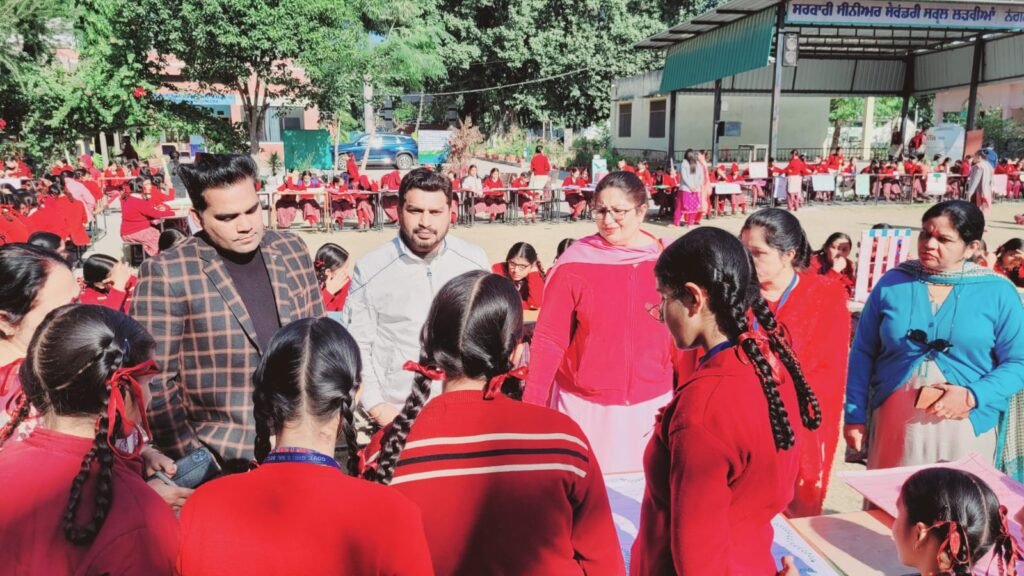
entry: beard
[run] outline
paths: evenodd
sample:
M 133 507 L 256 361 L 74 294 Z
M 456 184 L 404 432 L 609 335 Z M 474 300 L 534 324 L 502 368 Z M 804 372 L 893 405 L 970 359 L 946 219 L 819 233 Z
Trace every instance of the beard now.
M 436 250 L 446 236 L 447 230 L 439 230 L 432 228 L 418 227 L 408 232 L 405 228 L 400 229 L 400 236 L 402 240 L 409 249 L 420 257 L 426 257 Z M 432 235 L 428 238 L 421 238 L 416 235 L 417 231 L 429 231 Z

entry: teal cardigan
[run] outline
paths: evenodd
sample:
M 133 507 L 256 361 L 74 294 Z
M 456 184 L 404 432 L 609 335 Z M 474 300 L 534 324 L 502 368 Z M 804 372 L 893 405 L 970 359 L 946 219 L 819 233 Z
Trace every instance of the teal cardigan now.
M 846 424 L 865 424 L 869 408 L 877 408 L 897 389 L 905 383 L 930 353 L 948 382 L 968 387 L 978 403 L 968 416 L 977 435 L 996 427 L 1011 395 L 1024 388 L 1024 308 L 1014 287 L 1008 280 L 995 274 L 965 277 L 957 283 L 937 313 L 933 316 L 926 285 L 914 275 L 898 268 L 886 273 L 871 292 L 861 316 L 850 355 L 846 395 L 845 420 Z M 928 340 L 945 339 L 954 343 L 947 353 L 930 352 L 926 346 L 912 342 L 906 336 L 910 329 L 919 329 L 928 333 Z

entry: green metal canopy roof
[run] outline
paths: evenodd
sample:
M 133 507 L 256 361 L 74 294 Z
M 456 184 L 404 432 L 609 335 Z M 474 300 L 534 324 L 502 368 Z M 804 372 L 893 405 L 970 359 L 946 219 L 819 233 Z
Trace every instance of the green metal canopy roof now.
M 689 41 L 676 44 L 667 51 L 660 92 L 669 92 L 766 66 L 771 54 L 774 32 L 775 10 L 769 8 L 728 26 L 718 27 Z
M 1020 17 L 1004 24 L 1002 20 L 1004 14 L 1024 11 L 1024 0 L 930 0 L 926 2 L 863 0 L 856 2 L 813 0 L 730 0 L 712 10 L 635 44 L 640 49 L 667 49 L 660 91 L 664 93 L 683 89 L 765 67 L 771 62 L 778 9 L 787 10 L 783 31 L 798 33 L 801 59 L 841 60 L 854 61 L 878 60 L 902 62 L 932 53 L 966 47 L 977 38 L 994 40 L 1020 33 L 1024 26 L 1024 21 Z M 912 11 L 918 5 L 928 8 L 948 8 L 949 12 L 976 7 L 998 7 L 1002 11 L 997 18 L 988 22 L 949 19 L 940 24 L 923 22 L 919 19 L 895 24 L 884 18 L 856 23 L 843 22 L 838 19 L 801 17 L 799 4 L 829 6 L 829 13 L 838 15 L 838 6 L 851 5 L 902 7 Z

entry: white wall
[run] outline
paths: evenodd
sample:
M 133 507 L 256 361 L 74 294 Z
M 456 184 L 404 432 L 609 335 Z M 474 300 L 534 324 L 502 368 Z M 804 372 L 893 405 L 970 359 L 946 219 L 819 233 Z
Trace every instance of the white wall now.
M 667 97 L 651 97 L 649 98 L 637 98 L 612 103 L 611 131 L 613 147 L 618 148 L 659 150 L 667 151 L 668 145 L 668 131 L 669 111 L 666 105 L 664 138 L 649 138 L 650 102 L 654 100 L 667 101 Z M 619 138 L 619 103 L 632 102 L 631 129 L 630 138 Z M 679 136 L 677 131 L 677 142 Z
M 830 125 L 828 120 L 830 97 L 783 96 L 780 107 L 779 149 L 822 147 L 825 143 Z M 719 142 L 722 148 L 735 149 L 739 144 L 767 145 L 772 102 L 769 96 L 758 96 L 723 95 L 722 121 L 742 122 L 741 137 L 722 137 Z M 681 94 L 677 97 L 675 150 L 680 152 L 688 148 L 710 149 L 712 136 L 713 96 L 709 94 Z M 649 101 L 657 98 L 634 98 L 626 101 L 632 102 L 632 129 L 630 138 L 618 138 L 619 102 L 611 102 L 611 124 L 612 146 L 618 149 L 642 149 L 668 151 L 667 130 L 665 138 L 652 139 L 648 137 Z

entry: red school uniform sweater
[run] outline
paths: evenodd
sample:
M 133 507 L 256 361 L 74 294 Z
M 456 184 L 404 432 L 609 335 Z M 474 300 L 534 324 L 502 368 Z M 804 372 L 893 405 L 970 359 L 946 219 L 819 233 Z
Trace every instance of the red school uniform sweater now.
M 321 294 L 324 300 L 326 312 L 341 312 L 343 309 L 350 289 L 351 281 L 347 281 L 337 293 L 332 294 L 321 286 Z
M 548 158 L 542 153 L 536 153 L 531 159 L 530 164 L 532 173 L 537 176 L 547 176 L 550 174 L 551 168 Z
M 123 291 L 115 288 L 109 288 L 105 293 L 92 286 L 87 286 L 83 288 L 79 298 L 79 303 L 107 307 L 120 312 L 127 314 L 130 309 L 131 297 L 138 280 L 136 276 L 131 276 Z
M 29 229 L 18 215 L 12 211 L 0 214 L 0 245 L 6 244 L 27 242 L 30 235 Z
M 156 208 L 147 200 L 129 196 L 122 199 L 122 221 L 120 230 L 121 236 L 134 234 L 152 226 L 152 221 L 176 216 L 172 210 L 160 210 Z
M 49 206 L 44 206 L 39 208 L 25 219 L 31 234 L 35 232 L 49 232 L 55 234 L 61 238 L 66 240 L 69 235 L 68 227 L 63 212 L 51 203 Z
M 78 472 L 83 458 L 93 445 L 93 439 L 76 437 L 36 427 L 32 435 L 20 443 L 9 440 L 0 453 L 0 485 L 4 488 L 0 502 L 0 571 L 11 574 L 28 575 L 72 574 L 77 575 L 124 574 L 171 575 L 178 544 L 178 524 L 170 508 L 142 479 L 141 461 L 114 460 L 112 504 L 107 518 L 91 544 L 80 546 L 68 542 L 61 527 L 72 482 Z M 83 487 L 76 522 L 80 526 L 94 516 L 95 466 L 94 473 Z
M 847 306 L 848 294 L 841 284 L 814 273 L 804 272 L 799 274 L 799 281 L 780 310 L 777 302 L 768 302 L 769 307 L 786 330 L 807 381 L 818 399 L 822 414 L 822 424 L 815 432 L 800 426 L 794 428 L 802 444 L 799 474 L 793 502 L 786 512 L 791 516 L 821 515 L 823 501 L 828 488 L 830 472 L 840 435 L 840 423 L 844 398 L 851 330 L 851 319 Z
M 199 488 L 189 499 L 181 514 L 182 542 L 176 567 L 182 576 L 239 574 L 252 576 L 293 574 L 412 575 L 433 575 L 419 511 L 409 500 L 390 488 L 347 476 L 336 468 L 317 464 L 292 462 L 265 464 L 250 472 L 222 477 Z
M 628 405 L 652 399 L 671 391 L 673 376 L 673 362 L 676 351 L 670 333 L 646 311 L 645 305 L 659 303 L 654 273 L 655 259 L 633 264 L 567 263 L 549 275 L 545 288 L 544 301 L 531 344 L 531 362 L 529 380 L 523 399 L 533 404 L 548 405 L 554 383 L 563 390 L 601 405 Z
M 397 170 L 393 170 L 385 174 L 381 178 L 380 185 L 381 189 L 392 191 L 398 191 L 400 188 L 402 178 L 400 172 Z
M 543 306 L 544 279 L 538 271 L 532 271 L 527 274 L 525 279 L 519 282 L 513 282 L 523 299 L 523 305 L 526 310 L 538 310 Z M 508 274 L 506 268 L 506 263 L 500 262 L 492 265 L 492 273 L 511 279 Z
M 602 473 L 583 433 L 570 418 L 555 411 L 514 401 L 499 393 L 493 400 L 485 400 L 479 389 L 447 392 L 428 402 L 414 422 L 390 484 L 420 506 L 436 573 L 440 575 L 528 574 L 533 575 L 617 575 L 625 572 Z M 366 450 L 368 465 L 375 463 L 383 433 L 378 433 Z
M 678 386 L 671 401 L 662 409 L 644 456 L 646 488 L 642 504 L 639 530 L 632 549 L 630 573 L 637 576 L 706 574 L 711 566 L 716 575 L 765 576 L 776 574 L 775 561 L 771 553 L 773 534 L 770 520 L 784 509 L 792 497 L 799 446 L 777 452 L 773 439 L 767 403 L 756 373 L 738 347 L 730 347 L 709 358 L 690 378 Z M 793 426 L 800 426 L 795 391 L 787 377 L 778 388 Z
M 88 222 L 88 218 L 85 205 L 81 201 L 63 196 L 54 199 L 54 207 L 63 214 L 69 236 L 74 245 L 85 246 L 90 243 L 90 238 L 86 229 Z

